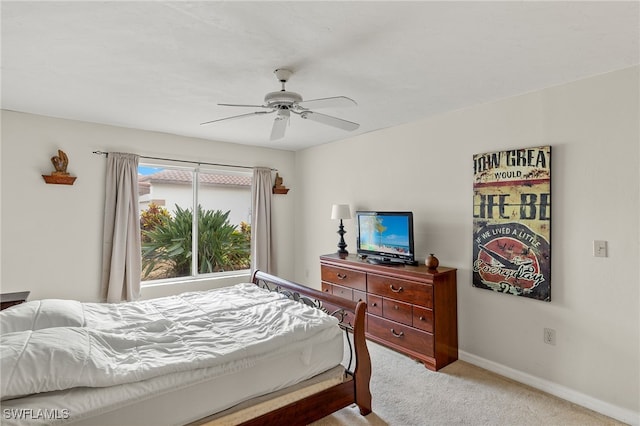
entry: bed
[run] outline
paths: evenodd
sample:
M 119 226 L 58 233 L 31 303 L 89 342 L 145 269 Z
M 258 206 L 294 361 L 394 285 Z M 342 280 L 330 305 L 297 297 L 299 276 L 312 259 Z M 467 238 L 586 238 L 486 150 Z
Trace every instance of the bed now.
M 365 303 L 346 300 L 256 270 L 250 283 L 203 292 L 196 292 L 148 301 L 119 304 L 95 304 L 56 300 L 28 302 L 0 312 L 0 325 L 2 329 L 1 414 L 3 424 L 45 424 L 130 425 L 141 424 L 211 425 L 308 424 L 355 402 L 363 416 L 371 412 L 370 376 L 371 364 L 364 337 Z

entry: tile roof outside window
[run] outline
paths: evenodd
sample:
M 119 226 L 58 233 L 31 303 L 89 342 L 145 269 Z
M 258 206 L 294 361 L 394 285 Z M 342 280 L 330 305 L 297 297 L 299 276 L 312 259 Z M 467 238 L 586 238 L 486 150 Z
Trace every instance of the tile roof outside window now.
M 156 173 L 139 177 L 139 183 L 160 183 L 187 184 L 191 184 L 191 171 L 167 169 Z M 251 186 L 252 176 L 220 174 L 214 174 L 209 172 L 199 173 L 199 183 L 205 185 L 222 185 L 245 186 Z

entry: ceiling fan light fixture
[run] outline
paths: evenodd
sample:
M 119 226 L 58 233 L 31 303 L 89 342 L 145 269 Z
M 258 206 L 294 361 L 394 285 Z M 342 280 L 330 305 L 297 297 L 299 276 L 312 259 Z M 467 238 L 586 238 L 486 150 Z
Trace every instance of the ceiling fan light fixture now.
M 290 110 L 286 108 L 281 108 L 283 109 L 278 110 L 277 114 L 276 119 L 283 120 L 288 120 L 290 117 Z

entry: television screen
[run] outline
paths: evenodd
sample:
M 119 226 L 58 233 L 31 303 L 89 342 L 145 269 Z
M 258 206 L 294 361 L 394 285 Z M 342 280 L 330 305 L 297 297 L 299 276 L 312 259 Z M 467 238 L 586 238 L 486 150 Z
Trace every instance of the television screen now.
M 393 262 L 414 261 L 413 228 L 413 216 L 411 212 L 368 212 L 358 211 L 356 214 L 358 226 L 358 233 L 357 250 L 360 255 L 365 255 L 374 260 Z

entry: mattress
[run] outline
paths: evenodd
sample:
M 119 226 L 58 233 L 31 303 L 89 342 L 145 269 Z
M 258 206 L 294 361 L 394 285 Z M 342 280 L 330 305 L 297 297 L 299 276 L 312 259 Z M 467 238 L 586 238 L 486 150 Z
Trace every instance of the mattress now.
M 250 420 L 255 419 L 263 415 L 296 402 L 330 388 L 353 380 L 352 376 L 345 373 L 344 367 L 340 365 L 317 376 L 281 390 L 248 400 L 229 409 L 188 424 L 188 426 L 219 426 L 238 425 Z
M 337 325 L 286 345 L 280 345 L 258 353 L 249 351 L 243 362 L 234 361 L 227 370 L 219 365 L 173 372 L 134 382 L 104 387 L 77 387 L 40 393 L 20 398 L 2 401 L 2 423 L 8 425 L 40 424 L 135 425 L 162 424 L 184 424 L 226 409 L 249 399 L 285 388 L 315 376 L 336 366 L 341 362 L 343 354 L 343 334 Z
M 102 388 L 76 388 L 69 390 L 44 393 L 2 402 L 2 425 L 55 424 L 94 425 L 99 426 L 120 425 L 182 425 L 234 406 L 244 401 L 288 387 L 322 373 L 341 363 L 343 354 L 343 334 L 338 333 L 328 340 L 310 341 L 307 345 L 264 357 L 249 368 L 211 376 L 205 368 L 163 376 L 141 382 Z

